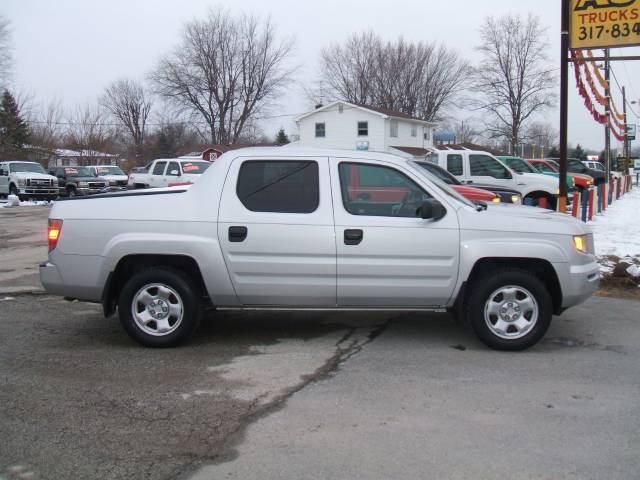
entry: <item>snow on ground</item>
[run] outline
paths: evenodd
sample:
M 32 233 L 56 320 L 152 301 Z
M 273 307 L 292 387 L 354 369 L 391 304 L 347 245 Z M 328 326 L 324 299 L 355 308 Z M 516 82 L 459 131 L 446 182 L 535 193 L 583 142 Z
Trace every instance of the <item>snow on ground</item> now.
M 593 231 L 594 235 L 596 253 L 602 266 L 603 273 L 610 273 L 618 260 L 631 264 L 640 264 L 640 188 L 634 187 L 631 191 L 612 204 L 603 214 L 595 216 L 593 221 L 589 224 Z
M 19 201 L 15 195 L 10 195 L 5 199 L 0 200 L 0 208 L 10 208 L 20 206 L 46 206 L 50 204 L 50 201 L 35 200 Z

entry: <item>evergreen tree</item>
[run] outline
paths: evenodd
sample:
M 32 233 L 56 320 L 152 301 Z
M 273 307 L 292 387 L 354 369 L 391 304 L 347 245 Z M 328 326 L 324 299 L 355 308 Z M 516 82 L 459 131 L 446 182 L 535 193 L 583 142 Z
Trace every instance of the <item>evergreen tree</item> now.
M 23 153 L 24 146 L 29 143 L 29 130 L 27 124 L 21 117 L 18 105 L 14 97 L 9 91 L 5 89 L 2 98 L 0 105 L 0 155 L 6 158 Z
M 577 144 L 575 148 L 576 149 L 573 149 L 569 156 L 572 158 L 575 158 L 582 161 L 582 160 L 586 160 L 586 154 L 584 150 L 581 146 L 580 144 Z
M 286 133 L 285 132 L 284 128 L 281 128 L 278 132 L 278 133 L 275 140 L 275 144 L 278 145 L 284 145 L 290 143 L 290 141 Z
M 546 155 L 548 158 L 557 158 L 561 155 L 560 154 L 557 147 L 555 146 L 553 146 L 548 152 Z

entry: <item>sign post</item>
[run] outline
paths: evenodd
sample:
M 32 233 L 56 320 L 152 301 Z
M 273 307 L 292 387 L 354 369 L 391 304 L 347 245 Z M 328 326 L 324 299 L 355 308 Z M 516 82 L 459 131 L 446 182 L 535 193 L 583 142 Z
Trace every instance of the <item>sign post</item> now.
M 639 60 L 640 56 L 628 57 L 618 56 L 610 59 L 608 48 L 640 45 L 640 0 L 561 0 L 561 67 L 560 90 L 560 161 L 558 210 L 566 213 L 567 196 L 566 179 L 567 174 L 568 82 L 569 50 L 592 49 L 605 49 L 605 57 L 590 59 L 594 61 L 606 60 L 605 74 L 608 82 L 608 66 L 610 61 L 627 60 Z M 607 177 L 610 166 L 609 141 L 610 89 L 607 87 L 606 97 L 609 101 L 607 105 L 606 142 L 606 161 Z M 628 136 L 624 144 L 628 144 Z
M 559 164 L 560 168 L 559 175 L 559 185 L 558 210 L 563 213 L 566 213 L 567 201 L 567 167 L 568 121 L 568 92 L 569 42 L 569 30 L 570 26 L 569 5 L 569 0 L 562 0 L 562 7 L 561 30 L 561 67 L 560 84 L 560 123 L 559 134 L 560 152 Z

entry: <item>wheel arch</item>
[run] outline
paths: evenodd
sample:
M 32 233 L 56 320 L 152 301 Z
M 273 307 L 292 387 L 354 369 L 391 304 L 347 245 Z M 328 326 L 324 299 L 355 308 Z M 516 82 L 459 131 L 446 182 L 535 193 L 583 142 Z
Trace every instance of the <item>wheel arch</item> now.
M 155 267 L 163 267 L 178 270 L 184 273 L 194 281 L 198 288 L 198 293 L 208 301 L 208 295 L 204 280 L 199 266 L 196 260 L 192 257 L 188 255 L 160 254 L 131 254 L 123 257 L 119 260 L 113 271 L 109 273 L 103 292 L 101 302 L 103 307 L 104 315 L 107 317 L 111 316 L 115 311 L 120 293 L 124 285 L 129 278 L 138 271 L 148 268 Z
M 532 273 L 544 283 L 548 290 L 553 302 L 553 312 L 557 315 L 562 312 L 562 301 L 563 297 L 561 285 L 556 271 L 551 262 L 547 260 L 539 258 L 521 257 L 497 257 L 480 257 L 473 265 L 466 281 L 461 287 L 455 302 L 455 308 L 458 312 L 466 302 L 469 290 L 471 286 L 485 275 L 492 271 L 508 268 L 520 269 Z

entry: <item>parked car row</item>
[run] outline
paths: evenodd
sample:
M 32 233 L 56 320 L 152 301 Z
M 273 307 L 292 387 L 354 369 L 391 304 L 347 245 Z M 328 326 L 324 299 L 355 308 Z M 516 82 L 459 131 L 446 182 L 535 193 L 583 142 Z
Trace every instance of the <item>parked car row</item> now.
M 72 197 L 127 190 L 133 188 L 149 188 L 191 184 L 210 166 L 211 162 L 174 159 L 159 159 L 149 163 L 146 167 L 141 167 L 129 175 L 124 172 L 117 166 L 108 165 L 86 166 L 63 166 L 50 169 L 48 174 L 39 163 L 26 161 L 8 161 L 0 162 L 0 195 L 17 195 L 20 199 L 53 200 L 59 197 Z
M 555 159 L 524 159 L 512 156 L 495 156 L 483 151 L 447 149 L 433 152 L 423 161 L 418 162 L 428 173 L 452 187 L 455 191 L 474 202 L 508 203 L 541 206 L 554 209 L 557 203 L 559 167 Z M 53 200 L 59 196 L 72 197 L 132 189 L 176 186 L 192 184 L 210 166 L 212 162 L 186 159 L 156 159 L 144 166 L 133 168 L 129 176 L 117 166 L 107 165 L 80 167 L 59 167 L 50 170 L 48 175 L 37 162 L 11 161 L 0 163 L 0 195 L 14 194 L 23 199 L 27 198 Z M 569 159 L 567 185 L 569 192 L 584 189 L 604 182 L 604 172 L 599 168 L 591 168 L 576 159 Z
M 523 204 L 535 206 L 544 206 L 554 209 L 556 205 L 558 192 L 558 184 L 557 180 L 536 172 L 532 172 L 526 168 L 515 170 L 507 164 L 506 160 L 501 160 L 486 152 L 465 149 L 457 150 L 448 149 L 446 150 L 437 150 L 426 156 L 426 161 L 436 164 L 446 170 L 464 184 L 492 191 L 496 188 L 506 189 L 519 195 Z M 513 203 L 513 194 L 509 193 L 501 195 L 501 199 L 507 203 Z

